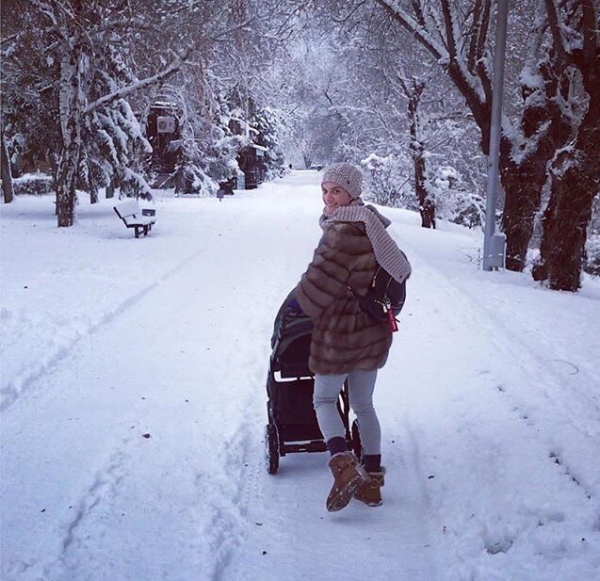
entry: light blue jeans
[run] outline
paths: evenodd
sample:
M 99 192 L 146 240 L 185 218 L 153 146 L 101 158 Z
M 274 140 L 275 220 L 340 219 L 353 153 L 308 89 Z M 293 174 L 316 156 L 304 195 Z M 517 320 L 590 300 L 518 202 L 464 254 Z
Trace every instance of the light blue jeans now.
M 376 455 L 381 454 L 381 433 L 380 424 L 373 403 L 373 395 L 377 374 L 377 369 L 372 371 L 354 371 L 347 374 L 337 375 L 315 375 L 313 403 L 320 429 L 326 442 L 335 437 L 345 438 L 345 429 L 337 408 L 337 401 L 345 380 L 348 378 L 348 392 L 350 406 L 356 415 L 360 433 L 363 455 Z

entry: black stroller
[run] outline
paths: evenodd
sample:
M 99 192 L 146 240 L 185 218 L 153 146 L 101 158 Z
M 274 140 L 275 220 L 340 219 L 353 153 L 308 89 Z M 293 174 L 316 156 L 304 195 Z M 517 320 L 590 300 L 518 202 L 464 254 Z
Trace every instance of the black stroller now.
M 270 474 L 276 474 L 279 468 L 279 459 L 288 453 L 311 452 L 323 452 L 328 449 L 318 425 L 313 405 L 314 376 L 309 369 L 308 364 L 311 336 L 313 326 L 310 318 L 290 305 L 294 297 L 293 290 L 285 300 L 276 316 L 271 344 L 272 350 L 267 381 L 267 400 L 268 420 L 265 437 L 267 469 Z M 345 427 L 348 446 L 360 459 L 361 451 L 360 437 L 356 420 L 350 425 L 348 392 L 346 383 L 338 401 L 338 411 Z

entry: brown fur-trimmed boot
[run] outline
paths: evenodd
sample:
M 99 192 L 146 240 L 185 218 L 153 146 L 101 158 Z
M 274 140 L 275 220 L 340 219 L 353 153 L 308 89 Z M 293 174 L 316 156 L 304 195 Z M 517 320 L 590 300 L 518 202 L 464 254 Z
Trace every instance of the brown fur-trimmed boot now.
M 334 483 L 326 501 L 327 510 L 331 512 L 338 511 L 347 506 L 355 492 L 365 483 L 368 477 L 362 466 L 360 466 L 356 457 L 352 451 L 345 451 L 336 454 L 331 457 L 328 463 L 334 478 Z
M 354 495 L 354 498 L 372 507 L 380 506 L 382 503 L 381 488 L 384 484 L 384 480 L 385 468 L 382 467 L 380 471 L 376 472 L 368 472 L 369 480 L 360 486 Z

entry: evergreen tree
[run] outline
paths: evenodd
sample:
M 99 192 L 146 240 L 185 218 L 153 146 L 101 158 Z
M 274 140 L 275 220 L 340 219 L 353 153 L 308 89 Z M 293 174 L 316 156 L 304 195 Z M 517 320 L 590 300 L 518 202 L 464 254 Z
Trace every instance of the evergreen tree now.
M 31 92 L 9 102 L 18 111 L 19 98 L 28 109 L 38 108 L 32 122 L 24 123 L 21 113 L 13 116 L 14 126 L 20 125 L 29 155 L 35 155 L 38 148 L 46 148 L 43 154 L 53 162 L 57 205 L 58 227 L 72 226 L 78 186 L 87 187 L 95 198 L 98 188 L 112 182 L 148 196 L 149 190 L 143 176 L 137 170 L 140 150 L 144 152 L 148 145 L 126 99 L 135 91 L 166 78 L 176 70 L 178 65 L 164 67 L 161 72 L 141 81 L 136 78 L 125 56 L 139 24 L 123 4 L 115 0 L 95 0 L 84 3 L 74 0 L 31 0 L 25 4 L 20 20 L 23 30 L 12 39 L 10 50 L 21 63 L 15 69 L 20 77 L 18 86 L 30 88 Z M 35 125 L 44 127 L 43 138 L 34 136 Z M 35 97 L 42 93 L 45 102 L 41 103 Z

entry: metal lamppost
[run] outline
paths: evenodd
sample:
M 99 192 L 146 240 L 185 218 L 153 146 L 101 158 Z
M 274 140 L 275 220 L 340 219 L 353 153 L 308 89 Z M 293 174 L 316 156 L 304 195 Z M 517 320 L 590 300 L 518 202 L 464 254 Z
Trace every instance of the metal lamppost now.
M 504 79 L 504 71 L 508 9 L 508 0 L 498 0 L 498 7 L 494 61 L 494 70 L 491 121 L 486 198 L 486 216 L 484 232 L 484 243 L 483 270 L 490 271 L 504 266 L 505 244 L 505 234 L 495 234 L 495 219 L 497 196 L 499 184 L 499 151 L 502 123 L 502 103 Z

